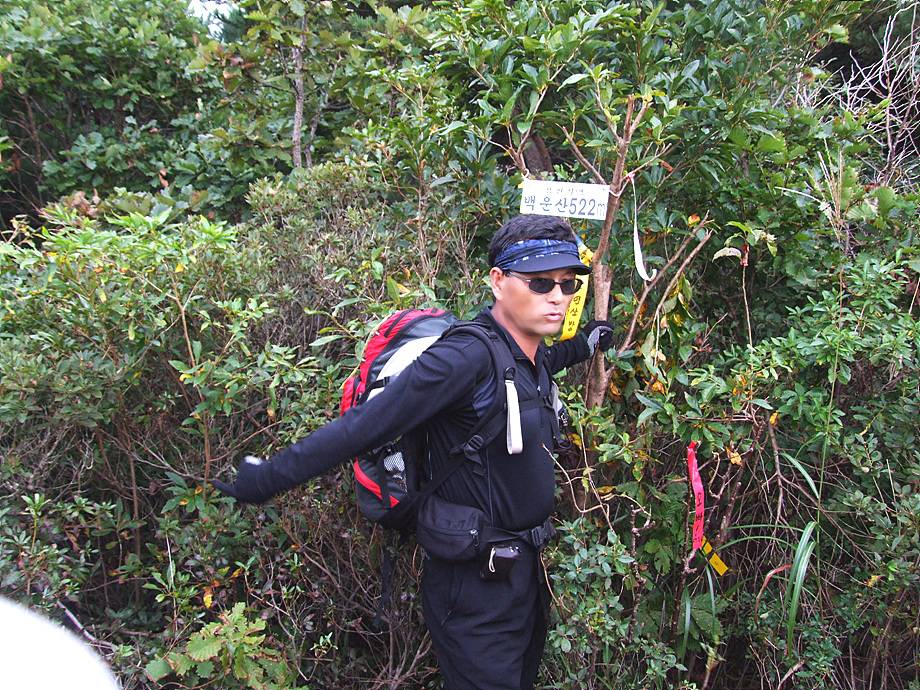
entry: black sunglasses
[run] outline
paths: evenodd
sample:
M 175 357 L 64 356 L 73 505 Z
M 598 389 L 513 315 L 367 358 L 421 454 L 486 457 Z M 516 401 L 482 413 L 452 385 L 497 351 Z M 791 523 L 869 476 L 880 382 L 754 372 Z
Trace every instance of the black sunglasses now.
M 544 277 L 527 278 L 510 271 L 505 271 L 505 274 L 515 277 L 527 283 L 530 290 L 535 293 L 540 294 L 547 294 L 553 291 L 556 285 L 560 287 L 562 294 L 567 295 L 575 294 L 582 286 L 583 282 L 578 278 L 571 278 L 561 281 L 557 281 Z

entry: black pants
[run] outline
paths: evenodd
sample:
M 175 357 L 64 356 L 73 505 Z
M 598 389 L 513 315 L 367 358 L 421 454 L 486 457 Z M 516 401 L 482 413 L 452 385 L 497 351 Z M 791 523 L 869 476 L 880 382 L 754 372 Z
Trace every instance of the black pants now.
M 423 612 L 447 690 L 529 690 L 533 687 L 542 655 L 547 631 L 548 595 L 539 554 L 529 548 L 522 548 L 521 558 L 514 566 L 507 581 L 491 582 L 482 580 L 479 574 L 481 562 L 450 563 L 426 557 L 422 582 Z

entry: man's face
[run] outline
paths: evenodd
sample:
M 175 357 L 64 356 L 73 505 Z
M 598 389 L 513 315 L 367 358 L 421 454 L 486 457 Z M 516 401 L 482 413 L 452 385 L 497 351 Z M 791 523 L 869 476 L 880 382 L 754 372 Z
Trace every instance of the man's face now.
M 502 315 L 521 333 L 528 336 L 549 336 L 558 333 L 562 326 L 565 314 L 574 295 L 564 295 L 559 285 L 555 285 L 551 291 L 545 294 L 539 294 L 532 291 L 527 281 L 536 278 L 546 278 L 559 282 L 577 277 L 574 270 L 566 268 L 534 273 L 505 272 L 493 267 L 490 272 L 490 277 L 497 308 L 501 311 Z

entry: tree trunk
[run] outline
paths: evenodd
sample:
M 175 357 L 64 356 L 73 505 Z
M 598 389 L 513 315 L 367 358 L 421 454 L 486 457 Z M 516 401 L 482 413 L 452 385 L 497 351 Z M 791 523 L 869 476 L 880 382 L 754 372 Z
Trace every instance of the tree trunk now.
M 302 158 L 302 135 L 304 104 L 303 52 L 306 46 L 306 16 L 301 27 L 301 44 L 293 49 L 294 63 L 294 73 L 293 80 L 295 99 L 295 104 L 292 142 L 292 150 L 293 168 L 298 169 L 303 167 Z
M 635 96 L 630 96 L 627 101 L 627 108 L 623 123 L 622 135 L 617 135 L 613 123 L 609 123 L 617 142 L 617 158 L 612 179 L 609 185 L 610 190 L 607 209 L 593 266 L 594 288 L 594 319 L 605 320 L 609 319 L 609 304 L 613 273 L 607 262 L 613 222 L 621 207 L 622 195 L 628 179 L 625 169 L 630 144 L 638 124 L 644 115 L 648 105 L 644 102 L 638 114 L 635 114 Z M 585 401 L 588 408 L 600 405 L 603 401 L 610 376 L 610 370 L 606 369 L 604 355 L 599 353 L 593 359 L 589 372 L 585 393 Z

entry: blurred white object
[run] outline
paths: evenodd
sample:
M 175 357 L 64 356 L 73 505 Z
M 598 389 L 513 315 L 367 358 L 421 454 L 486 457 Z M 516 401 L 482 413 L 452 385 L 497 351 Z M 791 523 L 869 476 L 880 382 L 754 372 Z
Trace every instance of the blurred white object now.
M 22 606 L 0 597 L 0 685 L 6 690 L 118 690 L 119 686 L 111 672 L 90 647 L 69 631 Z

